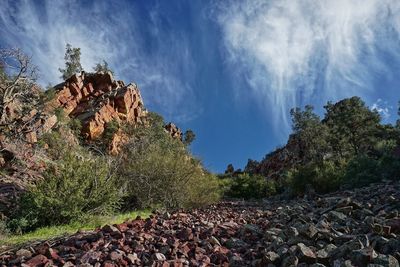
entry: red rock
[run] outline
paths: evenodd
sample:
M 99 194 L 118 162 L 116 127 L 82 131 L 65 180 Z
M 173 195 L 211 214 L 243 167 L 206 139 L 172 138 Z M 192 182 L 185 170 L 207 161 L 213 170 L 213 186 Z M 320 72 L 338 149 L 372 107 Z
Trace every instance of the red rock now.
M 46 256 L 39 254 L 26 262 L 25 264 L 31 267 L 35 267 L 44 266 L 49 260 Z
M 81 75 L 74 75 L 61 84 L 56 86 L 57 90 L 55 99 L 47 105 L 54 109 L 59 107 L 63 108 L 66 115 L 79 119 L 82 123 L 82 134 L 87 138 L 91 140 L 98 138 L 103 134 L 107 123 L 113 120 L 118 121 L 126 121 L 130 123 L 136 123 L 141 121 L 147 115 L 143 107 L 143 102 L 138 88 L 133 83 L 125 86 L 123 82 L 114 80 L 111 73 L 101 73 L 87 74 L 82 71 Z M 119 152 L 116 145 L 118 139 L 117 137 L 112 146 L 113 153 Z

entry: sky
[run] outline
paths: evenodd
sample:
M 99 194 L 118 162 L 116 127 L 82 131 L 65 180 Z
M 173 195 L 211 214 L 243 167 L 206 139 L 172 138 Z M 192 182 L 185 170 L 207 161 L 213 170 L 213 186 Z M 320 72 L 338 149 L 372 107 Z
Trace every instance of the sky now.
M 323 116 L 323 106 L 328 101 L 335 101 L 356 95 L 362 97 L 369 107 L 378 111 L 386 124 L 397 120 L 397 104 L 400 98 L 400 1 L 396 0 L 232 0 L 217 1 L 209 0 L 141 0 L 134 1 L 0 0 L 0 48 L 20 47 L 29 55 L 40 70 L 39 82 L 43 87 L 61 82 L 58 68 L 64 67 L 64 53 L 66 44 L 81 48 L 81 62 L 85 70 L 90 71 L 96 63 L 106 60 L 119 79 L 139 85 L 146 108 L 161 114 L 167 122 L 172 121 L 184 130 L 192 129 L 197 137 L 191 147 L 192 152 L 201 159 L 206 167 L 215 172 L 223 172 L 230 162 L 237 168 L 243 168 L 249 158 L 258 160 L 277 147 L 284 145 L 291 129 L 289 112 L 291 108 L 312 104 L 319 115 Z

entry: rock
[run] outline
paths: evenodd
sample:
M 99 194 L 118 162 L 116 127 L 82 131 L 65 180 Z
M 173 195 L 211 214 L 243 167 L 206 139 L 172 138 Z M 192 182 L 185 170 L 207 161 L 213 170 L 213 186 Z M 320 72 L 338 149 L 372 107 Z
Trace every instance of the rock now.
M 218 239 L 213 236 L 211 236 L 211 239 L 210 237 L 209 242 L 213 245 L 221 246 L 220 241 L 219 243 Z
M 143 102 L 139 90 L 134 83 L 125 86 L 123 82 L 114 80 L 111 73 L 87 73 L 82 72 L 79 76 L 78 74 L 72 76 L 63 83 L 56 86 L 56 98 L 47 104 L 47 109 L 52 110 L 60 107 L 64 109 L 65 114 L 78 119 L 82 122 L 82 132 L 85 137 L 91 140 L 95 139 L 101 136 L 106 128 L 106 124 L 113 120 L 118 122 L 122 121 L 126 121 L 130 123 L 137 123 L 143 121 L 147 114 L 143 106 Z
M 109 225 L 104 225 L 106 226 L 103 226 L 102 230 L 104 233 L 108 233 L 112 236 L 118 238 L 122 238 L 122 234 L 118 229 L 117 227 Z
M 176 139 L 182 140 L 183 135 L 181 130 L 174 124 L 170 122 L 164 127 L 166 132 L 170 134 L 173 138 L 178 138 Z
M 27 261 L 25 264 L 31 267 L 37 267 L 45 265 L 48 261 L 49 263 L 49 259 L 43 255 L 40 254 L 36 256 Z
M 89 251 L 82 255 L 82 256 L 80 260 L 81 263 L 83 264 L 87 263 L 94 264 L 100 260 L 101 254 L 100 252 L 94 251 Z
M 296 256 L 292 255 L 287 256 L 289 257 L 284 258 L 282 262 L 281 267 L 288 267 L 297 266 L 299 262 L 299 260 Z
M 350 255 L 351 261 L 357 266 L 365 266 L 370 263 L 378 256 L 376 252 L 371 248 L 368 247 L 363 249 L 352 251 Z
M 375 258 L 373 259 L 373 263 L 376 264 L 389 267 L 399 267 L 399 263 L 397 259 L 394 257 L 390 255 L 384 255 L 380 254 Z
M 328 217 L 330 221 L 336 221 L 340 223 L 345 223 L 347 219 L 347 216 L 344 214 L 340 212 L 336 211 L 331 211 L 328 213 Z
M 166 259 L 165 255 L 161 253 L 156 253 L 154 254 L 153 254 L 152 258 L 154 259 L 152 260 L 159 261 L 165 261 Z
M 331 254 L 337 247 L 333 244 L 328 244 L 327 246 L 322 249 L 317 251 L 316 255 L 317 257 L 317 261 L 326 265 L 328 265 L 330 260 Z
M 305 224 L 298 228 L 298 230 L 300 234 L 305 236 L 311 239 L 315 237 L 318 232 L 317 228 L 312 224 Z
M 263 265 L 264 264 L 268 264 L 272 263 L 273 264 L 277 264 L 280 260 L 280 256 L 276 253 L 272 251 L 267 251 L 269 252 L 264 253 L 262 260 Z
M 84 266 L 225 266 L 313 266 L 317 267 L 330 266 L 371 266 L 397 266 L 400 258 L 400 241 L 396 233 L 385 231 L 385 227 L 393 227 L 387 223 L 398 218 L 398 203 L 389 199 L 390 196 L 399 200 L 400 190 L 400 182 L 392 182 L 389 187 L 383 183 L 353 191 L 337 192 L 311 200 L 303 198 L 290 201 L 273 198 L 260 203 L 236 201 L 219 203 L 202 208 L 187 210 L 177 210 L 166 215 L 162 212 L 158 212 L 145 219 L 128 220 L 121 224 L 107 225 L 92 232 L 82 232 L 55 243 L 50 247 L 50 243 L 42 243 L 31 248 L 35 256 L 43 255 L 47 265 L 58 265 L 62 266 L 63 262 Z M 11 266 L 24 264 L 25 258 L 17 256 L 26 252 L 11 252 L 0 256 L 0 265 Z M 339 207 L 337 203 L 344 198 L 351 198 Z M 347 215 L 343 213 L 347 209 L 352 211 Z M 365 208 L 374 213 L 364 212 Z M 379 231 L 373 229 L 378 225 Z
M 37 143 L 37 135 L 35 131 L 31 131 L 27 133 L 26 133 L 25 137 L 27 142 L 33 144 L 33 143 Z
M 239 248 L 244 247 L 248 244 L 247 243 L 240 239 L 234 238 L 233 237 L 231 238 L 230 239 L 226 241 L 225 246 L 228 248 Z
M 297 244 L 297 255 L 300 261 L 304 262 L 311 263 L 315 262 L 316 256 L 314 252 L 308 247 L 302 243 L 298 243 L 300 244 Z
M 16 256 L 19 257 L 30 258 L 32 256 L 32 252 L 26 249 L 21 249 L 16 252 Z

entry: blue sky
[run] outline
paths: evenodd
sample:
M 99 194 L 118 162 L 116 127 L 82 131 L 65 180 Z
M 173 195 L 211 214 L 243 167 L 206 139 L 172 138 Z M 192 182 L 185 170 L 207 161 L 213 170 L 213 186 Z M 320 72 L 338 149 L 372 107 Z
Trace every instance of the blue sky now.
M 243 167 L 249 158 L 260 159 L 268 152 L 285 143 L 290 130 L 290 120 L 288 113 L 291 107 L 313 104 L 319 114 L 323 114 L 322 106 L 329 100 L 333 101 L 355 95 L 361 96 L 369 106 L 378 109 L 386 122 L 393 122 L 397 117 L 397 102 L 400 98 L 400 0 L 326 0 L 234 1 L 180 0 L 170 1 L 154 0 L 132 1 L 41 1 L 37 0 L 15 1 L 3 0 L 0 9 L 0 47 L 20 47 L 31 56 L 41 72 L 40 84 L 44 85 L 60 83 L 58 68 L 63 66 L 63 56 L 66 42 L 82 49 L 82 66 L 88 71 L 100 60 L 105 59 L 115 71 L 117 78 L 129 82 L 136 82 L 141 89 L 145 104 L 149 110 L 161 113 L 167 121 L 173 121 L 182 129 L 192 128 L 198 137 L 190 149 L 213 171 L 223 171 L 228 163 L 233 163 L 235 167 Z

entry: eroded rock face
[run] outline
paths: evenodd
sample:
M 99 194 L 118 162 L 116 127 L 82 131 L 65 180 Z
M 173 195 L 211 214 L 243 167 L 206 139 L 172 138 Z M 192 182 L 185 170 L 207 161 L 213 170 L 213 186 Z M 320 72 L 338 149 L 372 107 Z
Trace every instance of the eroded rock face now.
M 82 133 L 86 139 L 92 140 L 101 136 L 106 128 L 106 124 L 114 120 L 118 122 L 125 121 L 131 123 L 136 123 L 141 122 L 146 115 L 146 110 L 144 109 L 143 102 L 139 90 L 135 84 L 130 84 L 126 85 L 121 81 L 115 81 L 111 73 L 93 73 L 87 74 L 83 72 L 79 74 L 74 75 L 61 84 L 56 86 L 57 92 L 55 98 L 51 102 L 47 104 L 47 109 L 63 108 L 65 114 L 78 119 L 82 122 Z
M 164 130 L 172 136 L 170 137 L 177 138 L 180 140 L 182 140 L 182 136 L 183 136 L 181 129 L 179 129 L 176 125 L 172 123 L 168 123 L 164 128 L 166 129 Z
M 182 210 L 171 213 L 158 211 L 146 219 L 138 218 L 115 225 L 107 225 L 90 232 L 81 232 L 52 244 L 51 249 L 46 242 L 29 248 L 28 252 L 22 249 L 0 255 L 0 263 L 7 266 L 27 264 L 31 266 L 39 266 L 43 263 L 60 266 L 293 266 L 399 266 L 400 254 L 400 229 L 396 227 L 400 219 L 399 214 L 400 182 L 389 182 L 374 185 L 352 191 L 338 192 L 309 199 L 297 199 L 290 201 L 282 201 L 278 197 L 255 203 L 249 202 L 226 202 L 200 209 Z

